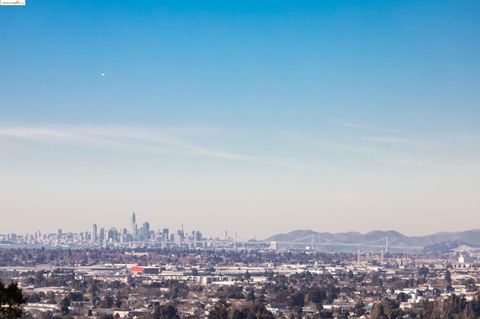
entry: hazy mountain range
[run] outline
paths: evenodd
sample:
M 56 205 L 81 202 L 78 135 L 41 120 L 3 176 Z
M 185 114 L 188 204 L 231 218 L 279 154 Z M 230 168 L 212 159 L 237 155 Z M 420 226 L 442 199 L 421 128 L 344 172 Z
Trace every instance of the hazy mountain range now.
M 266 241 L 276 241 L 280 245 L 291 247 L 311 246 L 312 242 L 316 248 L 328 250 L 348 250 L 360 248 L 365 248 L 365 250 L 371 250 L 380 249 L 386 245 L 388 240 L 388 248 L 392 250 L 416 250 L 427 249 L 430 247 L 437 247 L 441 244 L 446 247 L 455 247 L 461 245 L 466 245 L 476 247 L 480 247 L 480 229 L 476 229 L 459 232 L 441 232 L 423 236 L 407 236 L 395 231 L 381 231 L 377 230 L 363 234 L 356 232 L 330 233 L 326 232 L 316 232 L 312 230 L 297 230 L 287 233 L 274 235 L 266 239 Z

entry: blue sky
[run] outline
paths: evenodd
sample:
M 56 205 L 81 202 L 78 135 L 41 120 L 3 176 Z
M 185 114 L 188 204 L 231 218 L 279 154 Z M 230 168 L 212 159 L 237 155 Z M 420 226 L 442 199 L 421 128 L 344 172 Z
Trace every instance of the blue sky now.
M 0 212 L 15 212 L 0 227 L 0 231 L 10 231 L 9 223 L 23 231 L 55 228 L 49 220 L 55 219 L 67 229 L 87 228 L 94 220 L 98 223 L 121 225 L 111 219 L 125 218 L 133 211 L 159 226 L 177 226 L 182 219 L 213 234 L 228 229 L 248 235 L 254 232 L 261 235 L 298 228 L 311 228 L 322 231 L 394 229 L 412 234 L 479 227 L 470 221 L 480 208 L 480 202 L 472 190 L 479 186 L 480 106 L 480 3 L 476 1 L 202 1 L 27 1 L 27 7 L 0 7 L 0 190 L 4 190 Z M 421 215 L 421 221 L 439 221 L 412 227 L 410 223 Z M 401 221 L 394 221 L 398 215 L 407 217 Z

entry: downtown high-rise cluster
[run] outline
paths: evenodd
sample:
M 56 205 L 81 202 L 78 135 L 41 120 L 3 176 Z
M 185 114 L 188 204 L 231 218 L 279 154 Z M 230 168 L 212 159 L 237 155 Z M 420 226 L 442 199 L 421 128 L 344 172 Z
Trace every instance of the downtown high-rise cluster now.
M 129 228 L 123 228 L 120 230 L 114 227 L 109 228 L 99 227 L 94 223 L 91 232 L 84 232 L 84 240 L 89 241 L 93 245 L 105 247 L 110 245 L 125 244 L 139 245 L 149 243 L 155 243 L 162 247 L 181 246 L 185 246 L 191 248 L 201 248 L 205 246 L 205 242 L 202 234 L 199 230 L 194 230 L 189 233 L 185 232 L 183 226 L 175 232 L 171 232 L 169 228 L 165 228 L 156 230 L 152 230 L 150 223 L 146 221 L 138 225 L 135 211 L 131 216 Z
M 190 249 L 220 247 L 236 247 L 236 239 L 229 237 L 227 233 L 224 238 L 220 238 L 204 237 L 202 233 L 198 230 L 193 230 L 189 232 L 184 230 L 183 223 L 179 229 L 173 231 L 168 228 L 153 229 L 148 221 L 142 223 L 138 223 L 136 214 L 132 213 L 130 220 L 129 226 L 123 228 L 100 226 L 97 223 L 93 224 L 91 230 L 79 232 L 65 232 L 60 228 L 54 233 L 44 233 L 40 231 L 28 234 L 18 234 L 14 233 L 4 234 L 0 234 L 0 245 L 50 246 L 55 247 L 90 247 L 95 248 L 118 247 L 127 247 L 180 248 Z

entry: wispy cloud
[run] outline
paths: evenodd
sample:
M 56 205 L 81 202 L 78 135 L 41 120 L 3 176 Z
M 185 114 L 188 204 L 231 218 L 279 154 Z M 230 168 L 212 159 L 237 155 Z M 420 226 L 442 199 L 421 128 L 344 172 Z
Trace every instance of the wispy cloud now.
M 70 139 L 72 136 L 69 134 L 56 129 L 35 127 L 0 127 L 0 137 L 15 138 L 21 139 L 40 140 L 63 140 Z
M 465 169 L 474 169 L 479 167 L 474 163 L 470 163 L 463 161 L 454 161 L 450 160 L 440 161 L 438 159 L 424 158 L 418 158 L 407 156 L 402 156 L 400 155 L 396 157 L 385 158 L 381 158 L 377 159 L 378 162 L 389 165 L 401 166 L 409 168 L 430 169 L 450 169 L 454 170 Z
M 274 158 L 227 151 L 211 147 L 204 146 L 191 140 L 203 138 L 209 141 L 215 139 L 211 129 L 176 127 L 147 128 L 128 126 L 113 126 L 107 125 L 101 126 L 59 125 L 51 126 L 0 126 L 0 139 L 58 144 L 72 145 L 81 147 L 125 151 L 141 151 L 221 159 L 247 162 L 286 167 L 297 169 L 306 169 L 305 165 L 295 160 Z
M 374 147 L 345 142 L 335 140 L 331 140 L 319 137 L 301 133 L 293 132 L 289 132 L 281 134 L 298 145 L 307 147 L 320 148 L 324 148 L 344 152 L 365 153 L 370 154 L 374 153 L 378 153 L 378 149 Z
M 366 130 L 378 132 L 389 133 L 401 133 L 401 131 L 399 130 L 388 128 L 379 127 L 365 124 L 361 123 L 343 122 L 339 124 L 344 127 Z
M 420 149 L 421 148 L 423 149 L 432 146 L 432 142 L 424 139 L 413 138 L 411 137 L 407 137 L 405 133 L 399 130 L 395 129 L 381 127 L 360 123 L 344 122 L 339 125 L 344 127 L 348 127 L 371 132 L 376 133 L 375 136 L 357 138 L 356 140 L 380 145 L 380 144 L 387 145 L 408 146 Z
M 367 159 L 362 165 L 368 165 L 374 162 L 390 165 L 401 166 L 413 168 L 465 168 L 474 166 L 453 156 L 451 150 L 455 149 L 456 144 L 448 143 L 443 139 L 441 140 L 435 139 L 434 140 L 390 134 L 379 134 L 370 137 L 344 136 L 332 138 L 325 138 L 321 136 L 316 136 L 295 132 L 288 132 L 281 135 L 287 140 L 294 143 L 298 146 L 310 149 L 317 149 L 321 151 L 325 154 L 331 155 L 332 151 L 341 156 L 348 156 L 351 162 L 361 163 Z
M 376 143 L 381 144 L 392 145 L 409 146 L 417 148 L 425 148 L 431 146 L 432 143 L 429 141 L 402 137 L 394 136 L 377 136 L 373 137 L 366 137 L 360 138 L 360 140 L 368 142 Z

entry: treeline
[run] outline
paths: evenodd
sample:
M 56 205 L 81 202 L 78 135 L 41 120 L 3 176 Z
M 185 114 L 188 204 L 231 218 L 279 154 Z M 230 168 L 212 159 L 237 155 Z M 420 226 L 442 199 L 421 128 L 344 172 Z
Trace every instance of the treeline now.
M 474 299 L 468 302 L 464 297 L 453 294 L 446 299 L 442 301 L 426 302 L 423 305 L 423 312 L 424 318 L 440 319 L 463 318 L 480 318 L 480 294 Z
M 70 249 L 20 248 L 12 248 L 10 249 L 0 249 L 0 266 L 33 266 L 43 264 L 48 264 L 58 266 L 91 265 L 106 262 L 120 264 L 128 264 L 135 263 L 144 265 L 174 263 L 180 266 L 210 265 L 215 266 L 223 266 L 238 263 L 243 263 L 247 264 L 268 262 L 274 265 L 285 263 L 311 263 L 316 262 L 332 264 L 340 264 L 354 260 L 355 256 L 347 253 L 329 254 L 325 253 L 285 252 L 233 251 L 204 251 L 176 249 L 142 249 L 112 248 L 90 249 L 86 248 Z
M 386 299 L 379 303 L 375 304 L 371 312 L 370 317 L 372 319 L 385 319 L 408 318 L 437 319 L 469 319 L 480 318 L 480 295 L 477 295 L 473 300 L 467 301 L 465 297 L 453 294 L 444 300 L 426 301 L 422 302 L 419 306 L 413 309 L 403 310 L 399 308 L 400 303 L 395 300 Z
M 261 301 L 253 301 L 241 306 L 233 306 L 222 299 L 214 304 L 208 312 L 208 316 L 205 318 L 212 319 L 274 319 L 273 315 L 265 306 Z M 175 303 L 171 302 L 161 304 L 157 303 L 153 305 L 153 309 L 150 315 L 145 316 L 144 319 L 179 319 L 180 317 L 177 309 Z M 105 315 L 100 317 L 100 319 L 115 319 L 115 317 L 111 315 Z M 204 317 L 205 309 L 202 308 L 202 314 L 199 313 L 196 317 Z
M 274 319 L 273 315 L 265 306 L 261 301 L 256 301 L 248 302 L 248 304 L 238 307 L 231 306 L 225 300 L 220 300 L 214 304 L 208 315 L 208 319 Z

